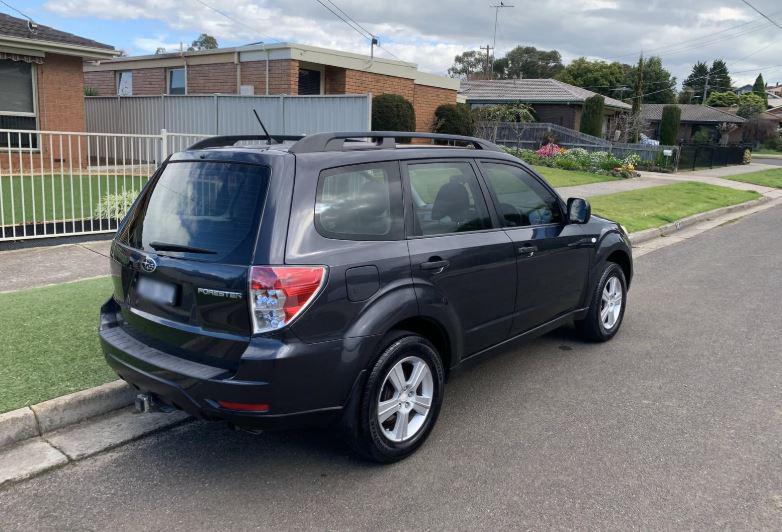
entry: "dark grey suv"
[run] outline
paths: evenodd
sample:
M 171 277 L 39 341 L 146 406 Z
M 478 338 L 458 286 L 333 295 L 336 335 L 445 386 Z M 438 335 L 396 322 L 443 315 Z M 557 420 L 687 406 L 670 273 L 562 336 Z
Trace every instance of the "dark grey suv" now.
M 301 138 L 216 136 L 171 157 L 150 179 L 120 226 L 110 250 L 114 295 L 101 309 L 100 338 L 107 361 L 120 377 L 141 391 L 143 400 L 249 429 L 312 426 L 341 427 L 357 452 L 386 463 L 406 457 L 422 444 L 434 426 L 443 400 L 445 379 L 452 369 L 503 344 L 539 335 L 570 322 L 589 340 L 606 341 L 616 334 L 622 321 L 632 270 L 631 245 L 619 224 L 590 215 L 589 203 L 579 198 L 563 202 L 551 187 L 527 165 L 488 142 L 474 138 L 415 133 L 375 132 L 315 134 Z M 412 139 L 414 144 L 396 144 L 396 139 Z

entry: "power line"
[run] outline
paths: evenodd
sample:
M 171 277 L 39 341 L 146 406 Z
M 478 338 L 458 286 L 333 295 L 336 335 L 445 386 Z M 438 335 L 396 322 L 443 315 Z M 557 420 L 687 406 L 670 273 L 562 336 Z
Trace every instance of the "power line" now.
M 25 13 L 15 7 L 7 2 L 3 0 L 0 0 L 0 4 L 1 3 L 17 13 L 28 19 L 30 22 L 34 22 L 32 18 Z
M 342 21 L 364 38 L 368 38 L 371 39 L 375 37 L 370 34 L 366 35 L 362 30 L 355 26 L 345 18 L 343 17 L 333 9 L 326 4 L 320 0 L 316 0 L 318 3 L 330 12 L 335 15 L 338 19 Z
M 281 42 L 279 40 L 261 35 L 255 27 L 251 26 L 240 20 L 208 4 L 202 0 L 194 0 L 205 7 L 238 24 L 246 28 L 251 30 L 255 34 L 264 38 L 264 40 L 268 40 L 276 42 Z
M 326 0 L 343 15 L 359 28 L 365 32 L 369 37 L 375 37 L 375 35 L 354 19 L 346 12 L 342 9 L 332 0 Z
M 747 0 L 742 0 L 742 2 L 746 4 L 748 6 L 767 20 L 780 29 L 782 29 L 782 25 L 779 24 L 764 13 L 758 9 Z
M 376 45 L 381 49 L 396 59 L 401 61 L 402 60 L 377 42 L 377 36 L 369 31 L 362 25 L 355 20 L 331 0 L 326 0 L 335 8 L 333 9 L 321 0 L 317 0 L 315 1 L 325 8 L 340 20 L 346 24 L 364 38 L 369 39 L 372 45 Z

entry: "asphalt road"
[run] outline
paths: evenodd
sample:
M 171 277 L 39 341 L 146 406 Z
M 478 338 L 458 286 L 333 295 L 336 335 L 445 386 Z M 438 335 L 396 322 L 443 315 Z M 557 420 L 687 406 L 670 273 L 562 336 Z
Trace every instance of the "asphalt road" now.
M 761 155 L 753 155 L 752 161 L 756 163 L 774 165 L 778 166 L 782 166 L 782 158 L 764 157 Z
M 332 435 L 316 432 L 269 433 L 257 436 L 231 432 L 220 424 L 190 423 L 0 491 L 0 530 L 54 529 L 170 530 L 181 529 L 500 529 L 504 528 L 631 529 L 782 529 L 782 321 L 782 207 L 777 207 L 640 257 L 624 327 L 608 345 L 584 344 L 564 330 L 492 357 L 450 379 L 443 413 L 429 441 L 416 455 L 399 464 L 383 467 L 360 462 Z

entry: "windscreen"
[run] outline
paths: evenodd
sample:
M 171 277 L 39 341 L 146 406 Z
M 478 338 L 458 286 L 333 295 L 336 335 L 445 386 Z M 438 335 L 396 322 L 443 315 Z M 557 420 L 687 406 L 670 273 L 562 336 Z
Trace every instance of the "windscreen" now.
M 249 264 L 257 232 L 270 172 L 268 167 L 248 164 L 203 161 L 205 162 L 171 162 L 146 191 L 119 236 L 120 241 L 134 248 L 165 255 L 180 256 L 204 261 L 240 264 Z

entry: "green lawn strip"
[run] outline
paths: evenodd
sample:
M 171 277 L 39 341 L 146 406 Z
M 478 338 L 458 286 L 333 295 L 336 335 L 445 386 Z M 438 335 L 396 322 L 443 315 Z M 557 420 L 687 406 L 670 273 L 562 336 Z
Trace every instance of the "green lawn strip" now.
M 112 289 L 110 277 L 101 278 L 0 294 L 0 329 L 4 332 L 0 346 L 0 413 L 108 382 L 117 378 L 105 363 L 101 353 L 97 332 L 99 308 L 108 298 Z
M 550 185 L 557 188 L 581 185 L 598 182 L 612 181 L 622 179 L 614 176 L 597 174 L 580 171 L 573 171 L 543 166 L 532 166 L 536 171 L 545 178 Z
M 732 189 L 698 182 L 684 182 L 679 183 L 593 197 L 589 198 L 593 213 L 623 224 L 630 233 L 667 224 L 695 214 L 756 199 L 761 196 L 756 192 Z
M 782 188 L 782 168 L 777 169 L 772 169 L 755 172 L 732 175 L 724 177 L 726 179 L 758 185 L 777 188 Z
M 30 222 L 34 220 L 38 222 L 76 218 L 91 219 L 102 196 L 124 190 L 123 186 L 128 189 L 139 190 L 147 178 L 138 176 L 122 175 L 56 174 L 12 176 L 0 174 L 0 201 L 2 201 L 2 215 L 0 225 L 15 225 L 25 221 Z
M 771 155 L 782 156 L 782 152 L 781 151 L 773 150 L 774 149 L 760 148 L 762 149 L 753 150 L 752 153 L 754 155 Z

